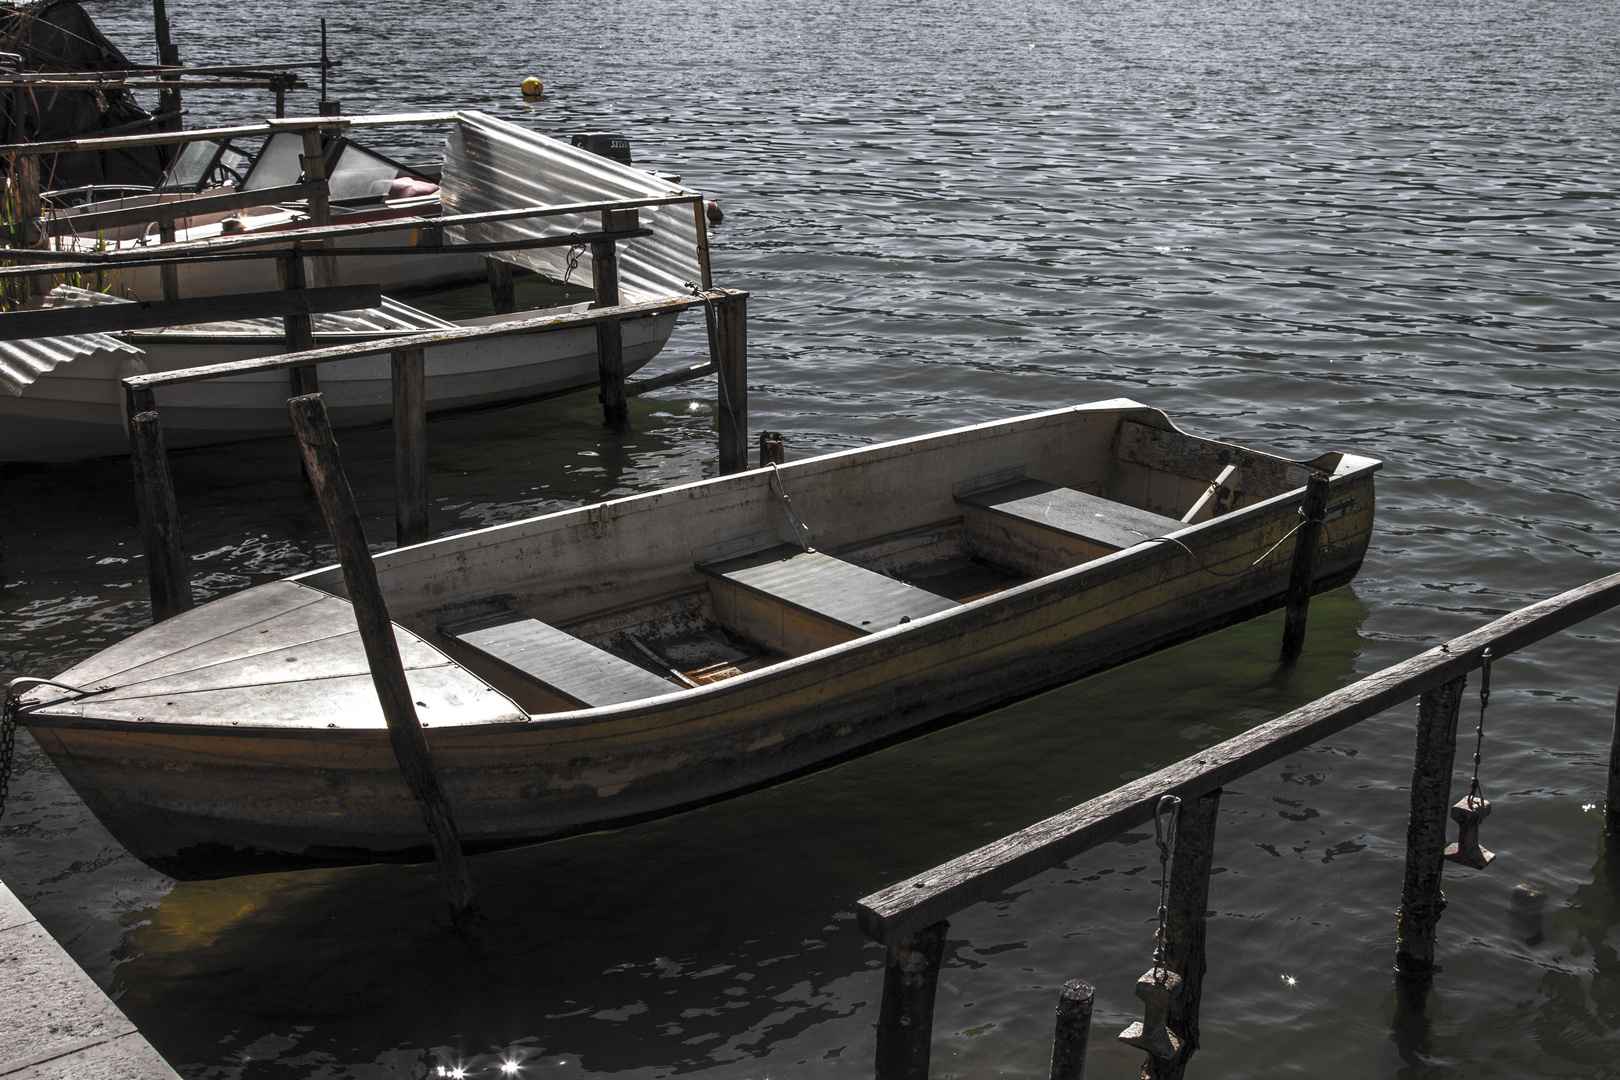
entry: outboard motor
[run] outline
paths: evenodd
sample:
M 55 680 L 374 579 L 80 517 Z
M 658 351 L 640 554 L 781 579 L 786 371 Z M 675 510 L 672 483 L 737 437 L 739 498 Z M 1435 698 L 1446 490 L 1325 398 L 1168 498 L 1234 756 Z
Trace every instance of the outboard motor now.
M 629 138 L 619 134 L 594 132 L 572 136 L 572 145 L 601 156 L 607 157 L 627 166 L 633 165 Z

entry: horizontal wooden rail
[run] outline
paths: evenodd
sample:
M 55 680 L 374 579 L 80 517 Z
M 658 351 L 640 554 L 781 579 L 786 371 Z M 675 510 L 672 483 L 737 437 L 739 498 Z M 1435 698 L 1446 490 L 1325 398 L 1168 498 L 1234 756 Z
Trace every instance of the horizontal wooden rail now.
M 263 89 L 267 90 L 299 88 L 299 82 L 291 76 L 268 75 L 258 78 L 247 76 L 205 76 L 206 81 L 153 73 L 98 80 L 44 75 L 38 78 L 22 79 L 11 76 L 0 76 L 0 89 L 20 90 L 69 89 L 92 90 L 133 89 L 172 89 L 177 86 L 188 93 L 206 90 Z
M 319 246 L 299 250 L 303 255 L 327 257 L 404 257 L 432 255 L 489 253 L 578 246 L 634 239 L 654 235 L 652 229 L 636 229 L 611 232 L 573 233 L 543 238 L 530 238 L 492 243 L 404 246 L 323 248 Z M 261 259 L 288 259 L 289 251 L 287 245 L 239 250 L 203 256 L 176 256 L 121 260 L 117 263 L 68 261 L 43 263 L 25 267 L 0 267 L 0 279 L 32 276 L 41 273 L 55 274 L 99 272 L 114 268 L 193 265 Z M 155 246 L 147 250 L 162 250 L 173 245 Z
M 624 383 L 626 396 L 634 396 L 695 380 L 716 373 L 717 365 L 711 360 L 683 368 L 676 369 L 657 376 L 642 379 L 628 380 Z
M 183 198 L 139 206 L 72 215 L 58 215 L 46 217 L 45 230 L 49 235 L 84 235 L 133 224 L 176 220 L 221 211 L 270 205 L 308 198 L 310 184 L 288 185 L 189 198 Z
M 148 392 L 162 386 L 278 370 L 376 355 L 455 342 L 477 341 L 594 326 L 607 321 L 622 321 L 669 312 L 678 312 L 713 301 L 749 296 L 740 290 L 713 290 L 702 295 L 677 297 L 550 316 L 541 316 L 496 325 L 434 331 L 391 337 L 379 343 L 356 343 L 205 366 L 132 376 L 122 380 L 127 393 Z
M 855 906 L 862 931 L 886 945 L 998 894 L 1028 878 L 1151 821 L 1159 798 L 1168 793 L 1189 801 L 1295 753 L 1309 745 L 1419 695 L 1457 679 L 1478 667 L 1487 646 L 1496 660 L 1620 604 L 1620 574 L 1612 575 L 1521 609 L 1436 648 L 1371 675 L 1281 717 L 986 846 L 865 897 Z
M 104 151 L 273 134 L 282 131 L 361 128 L 456 122 L 459 114 L 452 112 L 413 113 L 364 115 L 358 116 L 280 118 L 263 122 L 238 126 L 121 136 L 0 145 L 0 154 L 9 157 L 91 151 Z
M 592 214 L 611 211 L 700 202 L 702 197 L 688 194 L 612 201 L 522 207 L 474 213 L 430 216 L 418 215 L 347 225 L 332 225 L 238 234 L 211 240 L 164 244 L 162 256 L 153 256 L 140 249 L 97 252 L 45 252 L 24 248 L 0 248 L 0 259 L 32 259 L 34 264 L 10 267 L 11 275 L 61 272 L 50 263 L 73 260 L 98 266 L 156 265 L 169 260 L 194 260 L 206 256 L 290 241 L 303 243 L 381 233 L 404 229 L 435 229 L 546 217 Z
M 170 300 L 99 304 L 81 307 L 58 307 L 0 313 L 0 341 L 82 334 L 103 333 L 254 318 L 281 317 L 381 307 L 382 299 L 379 285 L 367 284 Z

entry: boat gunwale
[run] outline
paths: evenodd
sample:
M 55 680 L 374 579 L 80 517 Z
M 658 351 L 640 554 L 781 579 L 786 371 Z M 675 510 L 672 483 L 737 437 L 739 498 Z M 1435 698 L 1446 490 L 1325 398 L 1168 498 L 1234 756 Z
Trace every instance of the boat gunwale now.
M 525 720 L 424 726 L 432 742 L 442 734 L 453 739 L 586 726 L 611 720 L 630 721 L 665 710 L 673 704 L 694 704 L 750 691 L 774 680 L 795 677 L 805 668 L 834 663 L 850 654 L 877 650 L 907 636 L 919 636 L 944 621 L 963 620 L 997 606 L 1010 606 L 1074 580 L 1094 576 L 1117 576 L 1121 564 L 1144 563 L 1132 573 L 1188 554 L 1177 545 L 1149 540 L 959 605 L 953 608 L 795 657 L 728 679 L 693 688 L 672 687 L 669 693 L 613 705 L 530 715 Z M 388 738 L 387 726 L 333 729 L 312 727 L 106 719 L 52 714 L 46 710 L 78 704 L 59 699 L 36 705 L 23 704 L 22 720 L 31 726 L 98 730 L 134 734 L 302 739 L 308 741 L 375 741 Z M 1239 533 L 1255 519 L 1297 504 L 1305 485 L 1301 485 L 1247 507 L 1167 533 L 1180 540 L 1192 535 Z M 1382 460 L 1344 452 L 1330 480 L 1335 487 L 1349 484 L 1382 469 Z M 768 474 L 769 469 L 757 469 L 627 497 L 624 501 Z M 804 459 L 802 464 L 889 448 L 918 439 L 938 438 L 946 432 Z M 600 503 L 479 530 L 483 533 L 588 510 L 608 504 Z M 303 579 L 334 568 L 323 568 L 279 579 L 346 600 Z M 1050 417 L 1089 407 L 1074 406 L 992 424 L 1001 424 Z M 475 534 L 459 535 L 377 554 L 378 560 L 398 550 L 414 550 Z M 952 432 L 972 431 L 989 425 L 969 425 Z M 409 630 L 431 648 L 444 652 L 421 635 Z M 1188 436 L 1209 443 L 1219 441 Z

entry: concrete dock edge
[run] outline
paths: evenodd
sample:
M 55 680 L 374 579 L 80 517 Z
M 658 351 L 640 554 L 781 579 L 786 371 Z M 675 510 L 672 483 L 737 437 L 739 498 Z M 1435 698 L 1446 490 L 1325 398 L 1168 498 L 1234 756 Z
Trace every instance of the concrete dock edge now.
M 3 883 L 0 882 L 0 1079 L 15 1080 L 179 1080 L 178 1074 L 163 1060 L 130 1021 Z

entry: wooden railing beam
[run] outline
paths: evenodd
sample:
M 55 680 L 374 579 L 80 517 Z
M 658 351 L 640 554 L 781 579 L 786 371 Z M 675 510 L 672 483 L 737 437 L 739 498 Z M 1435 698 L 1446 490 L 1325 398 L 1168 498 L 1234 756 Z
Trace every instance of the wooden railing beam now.
M 999 893 L 1032 876 L 1150 821 L 1159 798 L 1170 793 L 1188 801 L 1295 753 L 1339 731 L 1461 677 L 1477 667 L 1487 646 L 1497 660 L 1620 604 L 1620 574 L 1614 574 L 1528 606 L 1401 663 L 1392 666 L 1238 736 L 979 849 L 868 896 L 855 905 L 859 924 L 867 935 L 885 944 Z

